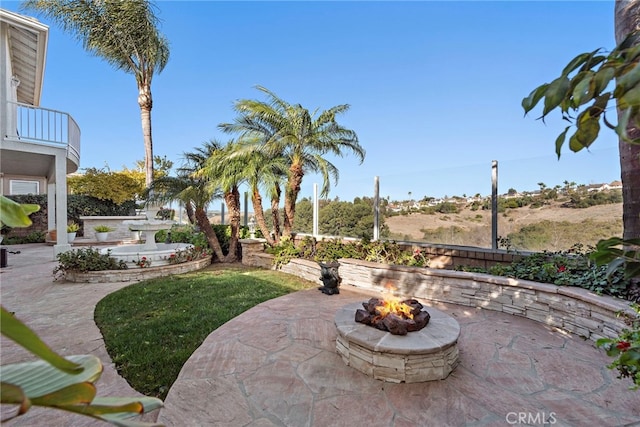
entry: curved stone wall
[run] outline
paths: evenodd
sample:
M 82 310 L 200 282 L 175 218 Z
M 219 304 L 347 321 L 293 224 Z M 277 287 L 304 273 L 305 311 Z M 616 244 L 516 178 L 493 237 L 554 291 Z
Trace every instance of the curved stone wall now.
M 405 297 L 413 297 L 432 301 L 449 303 L 503 312 L 523 317 L 579 335 L 594 342 L 601 337 L 615 338 L 626 326 L 619 312 L 632 317 L 636 316 L 629 302 L 607 296 L 601 296 L 581 288 L 555 285 L 483 274 L 437 269 L 389 265 L 350 259 L 340 259 L 339 273 L 342 278 L 342 284 L 373 291 L 383 291 L 385 286 L 390 285 L 396 288 L 396 292 Z M 308 260 L 294 259 L 281 270 L 319 283 L 320 270 L 317 264 Z M 264 266 L 273 257 L 267 254 L 256 255 L 254 259 Z
M 70 271 L 66 273 L 66 280 L 71 282 L 94 283 L 103 283 L 120 282 L 139 281 L 176 274 L 180 274 L 198 270 L 207 267 L 211 262 L 211 257 L 201 259 L 184 263 L 144 268 L 134 268 L 123 270 L 118 270 L 96 271 L 81 273 L 83 272 L 74 272 Z

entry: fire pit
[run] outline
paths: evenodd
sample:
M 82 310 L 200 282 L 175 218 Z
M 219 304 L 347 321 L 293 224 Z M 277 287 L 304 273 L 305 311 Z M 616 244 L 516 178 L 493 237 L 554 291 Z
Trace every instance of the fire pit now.
M 457 342 L 460 332 L 459 324 L 454 318 L 443 312 L 430 307 L 428 312 L 418 310 L 428 316 L 424 328 L 409 331 L 413 326 L 406 328 L 405 335 L 395 334 L 380 327 L 358 322 L 355 318 L 370 315 L 368 305 L 376 305 L 372 298 L 368 303 L 347 305 L 337 311 L 334 319 L 337 329 L 336 349 L 345 363 L 359 371 L 380 380 L 397 383 L 403 382 L 410 383 L 445 379 L 453 370 L 458 362 Z M 378 323 L 384 325 L 384 320 L 377 319 Z M 380 313 L 374 307 L 374 313 Z M 417 306 L 413 306 L 414 313 Z M 404 300 L 411 302 L 416 300 Z
M 355 321 L 381 329 L 395 335 L 405 335 L 409 332 L 413 332 L 424 328 L 428 323 L 430 319 L 429 313 L 422 310 L 423 306 L 416 299 L 409 299 L 402 301 L 391 299 L 387 299 L 371 298 L 368 302 L 362 304 L 364 309 L 358 309 L 355 314 Z

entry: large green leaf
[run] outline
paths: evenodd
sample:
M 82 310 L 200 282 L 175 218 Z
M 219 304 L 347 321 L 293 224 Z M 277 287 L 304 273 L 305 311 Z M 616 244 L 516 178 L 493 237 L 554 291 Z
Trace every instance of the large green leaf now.
M 572 93 L 573 101 L 573 107 L 576 108 L 585 103 L 589 101 L 593 98 L 595 91 L 595 84 L 594 73 L 591 71 L 586 71 L 575 77 L 577 79 L 579 78 L 578 82 L 575 86 Z
M 96 397 L 90 405 L 84 407 L 66 408 L 60 408 L 68 410 L 101 419 L 115 425 L 123 427 L 148 427 L 161 426 L 163 424 L 142 422 L 130 419 L 141 414 L 150 412 L 163 406 L 162 400 L 147 396 L 136 398 L 102 397 Z
M 569 148 L 576 153 L 584 148 L 587 148 L 594 142 L 598 135 L 600 130 L 599 117 L 593 117 L 589 114 L 589 110 L 585 110 L 578 118 L 577 123 L 577 129 L 573 136 L 570 139 Z
M 91 403 L 96 394 L 96 386 L 90 382 L 83 382 L 67 386 L 42 396 L 31 399 L 33 406 L 40 406 L 61 407 L 67 405 L 85 405 Z
M 44 396 L 74 384 L 86 382 L 94 383 L 100 376 L 103 369 L 101 362 L 97 357 L 90 355 L 68 356 L 70 361 L 84 368 L 80 373 L 72 374 L 67 373 L 58 369 L 46 362 L 41 360 L 5 365 L 0 366 L 0 381 L 18 386 L 23 390 L 27 397 L 31 398 Z
M 20 204 L 4 196 L 0 196 L 0 221 L 1 223 L 10 227 L 27 227 L 31 225 L 32 221 L 28 216 L 32 213 L 36 212 L 40 209 L 40 205 L 30 204 Z
M 615 76 L 615 68 L 608 66 L 603 66 L 596 72 L 595 79 L 595 84 L 594 95 L 597 96 L 605 89 Z
M 556 153 L 558 157 L 559 160 L 561 156 L 561 149 L 565 141 L 566 135 L 568 131 L 570 128 L 570 126 L 567 126 L 563 132 L 556 138 L 555 147 L 556 145 Z
M 618 98 L 618 107 L 622 109 L 626 109 L 628 108 L 640 106 L 640 85 L 638 85 L 625 92 L 624 95 Z
M 636 63 L 627 71 L 622 75 L 617 78 L 616 83 L 616 87 L 614 91 L 614 97 L 619 98 L 621 97 L 628 91 L 640 84 L 640 63 Z
M 522 100 L 522 106 L 525 111 L 525 115 L 532 109 L 533 109 L 544 95 L 547 88 L 550 85 L 546 83 L 531 91 L 530 95 Z
M 576 69 L 586 62 L 597 51 L 590 53 L 583 53 L 578 55 L 568 63 L 563 70 L 562 73 L 563 76 L 567 76 Z
M 11 339 L 32 353 L 53 365 L 57 368 L 69 373 L 77 373 L 82 371 L 81 367 L 56 353 L 39 338 L 32 330 L 10 313 L 4 307 L 0 307 L 0 332 L 5 336 Z
M 552 82 L 546 89 L 544 95 L 545 99 L 544 102 L 543 117 L 545 116 L 562 102 L 566 95 L 570 87 L 570 80 L 565 76 L 561 76 Z

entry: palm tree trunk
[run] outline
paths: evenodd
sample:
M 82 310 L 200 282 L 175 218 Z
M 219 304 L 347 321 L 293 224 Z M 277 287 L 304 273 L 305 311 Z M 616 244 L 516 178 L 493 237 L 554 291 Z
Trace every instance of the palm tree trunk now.
M 229 242 L 229 250 L 224 260 L 226 262 L 234 262 L 238 260 L 238 253 L 237 255 L 238 248 L 239 234 L 240 220 L 241 222 L 240 194 L 237 186 L 233 186 L 232 190 L 225 193 L 224 197 L 227 208 L 229 212 L 229 221 L 231 229 L 231 234 Z
M 640 145 L 632 144 L 619 140 L 619 145 L 621 176 L 623 187 L 623 219 L 624 239 L 640 238 Z M 640 0 L 623 1 L 616 0 L 615 7 L 615 35 L 617 44 L 623 41 L 630 32 L 640 29 Z M 632 124 L 628 131 L 630 138 L 640 138 L 640 129 Z M 636 123 L 640 117 L 630 118 L 630 123 Z
M 196 220 L 199 227 L 204 232 L 210 247 L 211 247 L 215 256 L 220 262 L 224 261 L 224 255 L 220 244 L 208 218 L 204 209 L 200 208 L 196 208 L 195 213 Z
M 149 85 L 140 85 L 139 88 L 138 103 L 140 107 L 141 115 L 141 121 L 143 137 L 145 149 L 145 183 L 147 188 L 150 188 L 151 184 L 153 181 L 153 154 L 152 131 L 151 121 L 152 99 L 151 89 Z
M 271 246 L 275 245 L 275 241 L 271 236 L 268 229 L 264 215 L 262 204 L 262 197 L 259 192 L 257 187 L 252 188 L 252 204 L 255 218 L 259 228 L 267 242 Z
M 190 224 L 196 224 L 196 220 L 193 205 L 191 201 L 188 201 L 185 205 L 185 210 Z
M 291 165 L 289 172 L 289 181 L 288 179 L 285 195 L 284 222 L 284 236 L 290 237 L 292 234 L 292 229 L 294 222 L 296 200 L 299 193 L 302 180 L 304 173 L 300 164 L 294 163 L 296 164 Z
M 281 229 L 280 226 L 280 207 L 279 207 L 281 195 L 281 190 L 279 185 L 276 185 L 271 200 L 271 212 L 273 225 L 274 241 L 276 244 L 280 242 Z

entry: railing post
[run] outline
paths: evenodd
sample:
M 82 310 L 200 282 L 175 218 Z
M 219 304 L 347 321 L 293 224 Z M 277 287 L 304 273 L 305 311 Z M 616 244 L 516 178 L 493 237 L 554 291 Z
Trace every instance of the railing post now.
M 492 205 L 492 249 L 497 250 L 498 248 L 498 163 L 495 159 L 492 162 Z

